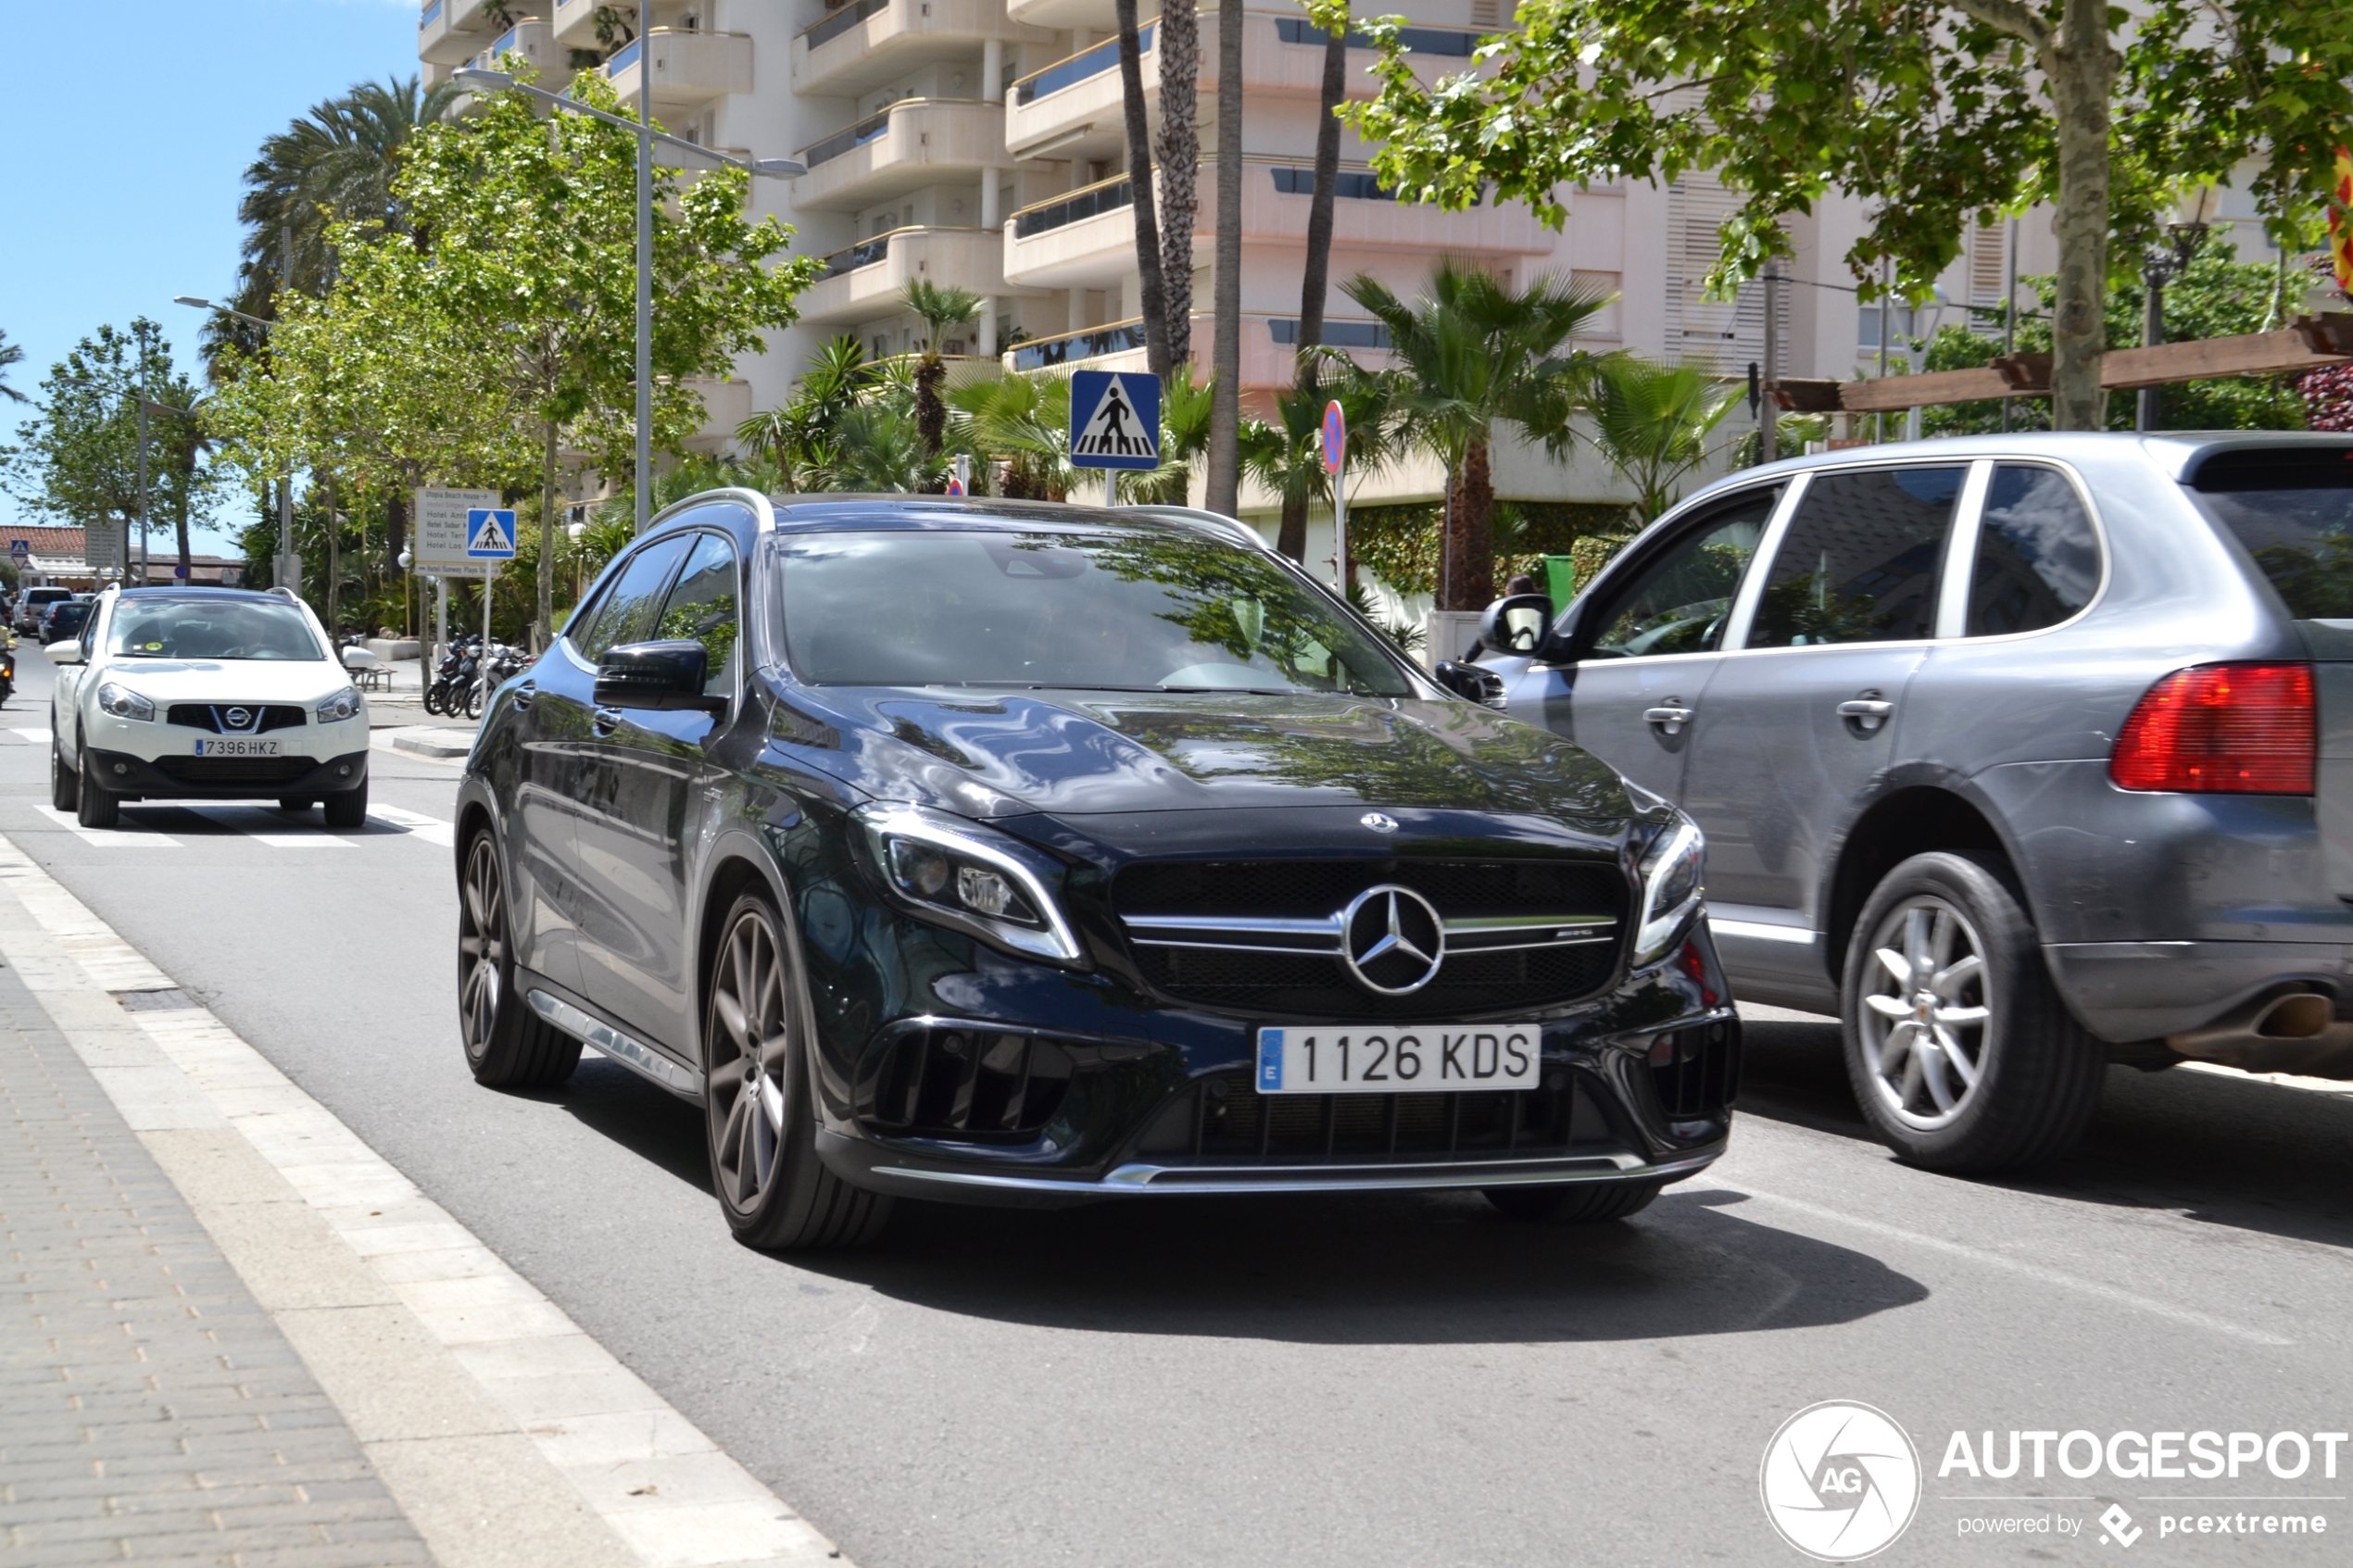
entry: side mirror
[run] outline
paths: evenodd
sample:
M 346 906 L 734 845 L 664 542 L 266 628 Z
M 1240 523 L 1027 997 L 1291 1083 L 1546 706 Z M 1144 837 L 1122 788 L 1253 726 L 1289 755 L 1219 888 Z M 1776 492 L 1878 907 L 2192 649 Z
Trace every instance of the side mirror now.
M 348 669 L 365 669 L 374 667 L 378 661 L 373 652 L 363 646 L 353 646 L 344 648 L 341 658 L 343 665 Z
M 49 645 L 45 651 L 48 661 L 54 665 L 78 665 L 85 662 L 85 652 L 80 641 L 71 639 L 63 639 Z
M 1483 614 L 1479 633 L 1481 646 L 1491 651 L 1536 656 L 1548 642 L 1554 611 L 1550 596 L 1542 595 L 1518 595 L 1499 599 L 1491 604 Z
M 705 696 L 709 653 L 701 642 L 683 639 L 638 643 L 614 646 L 607 651 L 599 665 L 594 687 L 594 701 L 599 707 L 660 710 L 697 710 L 723 716 L 729 706 L 725 697 Z
M 1433 678 L 1449 691 L 1470 701 L 1501 710 L 1505 707 L 1505 686 L 1501 675 L 1476 663 L 1440 659 L 1433 669 Z

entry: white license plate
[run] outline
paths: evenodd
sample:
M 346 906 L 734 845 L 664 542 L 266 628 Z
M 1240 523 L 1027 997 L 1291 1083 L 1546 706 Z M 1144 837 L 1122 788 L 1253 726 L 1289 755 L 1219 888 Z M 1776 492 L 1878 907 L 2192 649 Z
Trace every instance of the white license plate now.
M 195 755 L 204 757 L 275 757 L 280 755 L 282 743 L 276 740 L 227 737 L 197 738 L 195 743 Z
M 1261 1095 L 1423 1092 L 1523 1089 L 1537 1087 L 1541 1067 L 1541 1030 L 1533 1025 L 1510 1026 L 1431 1024 L 1398 1029 L 1377 1027 L 1265 1027 L 1259 1029 L 1256 1087 Z

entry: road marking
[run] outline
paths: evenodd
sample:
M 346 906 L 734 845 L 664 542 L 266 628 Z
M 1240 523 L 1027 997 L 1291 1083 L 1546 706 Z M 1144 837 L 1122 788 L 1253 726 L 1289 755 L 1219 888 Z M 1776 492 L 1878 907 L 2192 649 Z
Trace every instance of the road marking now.
M 392 806 L 371 804 L 369 814 L 371 818 L 401 830 L 426 842 L 445 847 L 454 847 L 454 822 Z
M 243 826 L 241 819 L 271 809 L 257 806 L 227 806 L 191 803 L 186 809 L 248 839 L 273 848 L 287 849 L 305 849 L 330 847 L 343 848 L 350 847 L 347 840 L 323 830 L 297 833 L 255 831 Z M 273 811 L 266 820 L 279 820 Z
M 171 990 L 174 984 L 8 839 L 0 835 L 0 933 L 17 969 L 351 1424 L 369 1459 L 440 1562 L 530 1568 L 851 1568 L 830 1542 L 307 1093 L 203 1007 L 114 1009 L 91 993 Z
M 182 841 L 159 833 L 128 826 L 109 830 L 98 830 L 82 827 L 74 816 L 45 805 L 36 805 L 35 809 L 56 824 L 87 843 L 102 847 L 182 847 Z
M 2050 1286 L 2096 1297 L 2155 1316 L 2268 1347 L 2287 1347 L 2296 1342 L 2214 1316 L 1988 1250 L 1854 1215 L 1839 1210 L 1724 1182 L 1724 1187 L 1813 1217 L 2025 1277 Z
M 36 745 L 47 745 L 54 739 L 53 731 L 48 728 L 16 728 L 11 732 L 22 737 L 29 743 Z

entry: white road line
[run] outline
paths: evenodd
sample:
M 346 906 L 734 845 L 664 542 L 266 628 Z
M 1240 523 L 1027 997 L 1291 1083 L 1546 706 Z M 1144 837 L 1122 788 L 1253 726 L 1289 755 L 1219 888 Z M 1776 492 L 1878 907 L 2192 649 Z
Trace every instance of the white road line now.
M 313 1098 L 204 1008 L 124 1010 L 101 1039 L 82 1026 L 90 990 L 164 990 L 174 984 L 5 836 L 0 840 L 0 925 L 11 933 L 9 959 L 85 1060 L 182 1191 L 184 1170 L 215 1194 L 188 1193 L 201 1218 L 267 1208 L 268 1193 L 224 1193 L 226 1159 L 167 1159 L 173 1146 L 201 1153 L 206 1137 L 235 1137 L 325 1229 L 318 1248 L 301 1244 L 298 1225 L 245 1223 L 222 1249 L 255 1261 L 276 1285 L 301 1284 L 271 1311 L 339 1404 L 346 1395 L 449 1424 L 439 1467 L 409 1457 L 438 1440 L 423 1434 L 362 1444 L 441 1561 L 534 1564 L 526 1540 L 484 1552 L 462 1526 L 487 1512 L 471 1476 L 452 1501 L 459 1454 L 510 1439 L 527 1443 L 623 1549 L 610 1558 L 662 1568 L 852 1568 L 826 1538 Z M 424 1352 L 409 1359 L 360 1340 L 369 1323 Z M 447 1374 L 473 1387 L 462 1402 L 443 1399 Z
M 132 827 L 121 827 L 112 830 L 98 830 L 82 827 L 74 816 L 45 805 L 36 805 L 35 809 L 57 825 L 87 843 L 102 847 L 182 847 L 182 841 L 159 833 Z
M 445 847 L 454 847 L 454 822 L 389 805 L 371 805 L 370 818 L 404 831 L 421 840 Z
M 2286 1347 L 2296 1341 L 2214 1316 L 1992 1251 L 1850 1214 L 1839 1210 L 1728 1183 L 1719 1185 L 1755 1198 L 1812 1217 L 1849 1227 L 2078 1293 L 2097 1297 L 2147 1314 L 2267 1347 Z
M 53 739 L 53 731 L 48 728 L 14 728 L 12 732 L 20 736 L 30 744 L 40 745 L 48 745 Z
M 298 833 L 254 831 L 244 826 L 244 821 L 267 811 L 269 808 L 192 804 L 185 808 L 225 828 L 231 829 L 250 840 L 279 849 L 305 849 L 320 847 L 349 848 L 348 840 L 322 830 Z M 262 820 L 278 820 L 272 812 Z

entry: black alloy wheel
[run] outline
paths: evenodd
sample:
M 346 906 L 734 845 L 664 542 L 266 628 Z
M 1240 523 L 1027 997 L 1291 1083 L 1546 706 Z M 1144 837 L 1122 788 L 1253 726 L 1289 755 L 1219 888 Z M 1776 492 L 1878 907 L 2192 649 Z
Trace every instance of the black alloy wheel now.
M 54 809 L 63 812 L 77 811 L 79 797 L 79 776 L 66 765 L 59 746 L 53 738 L 50 761 L 51 803 Z
M 1906 859 L 1880 883 L 1855 925 L 1843 974 L 1841 1016 L 1845 1060 L 1857 1102 L 1875 1133 L 1906 1160 L 1932 1170 L 1980 1174 L 2022 1170 L 2055 1157 L 2077 1141 L 2096 1110 L 2106 1077 L 2107 1048 L 2073 1018 L 2053 986 L 2033 922 L 2002 865 L 1972 854 L 1936 852 Z
M 93 774 L 87 750 L 82 752 L 76 813 L 76 821 L 82 828 L 113 829 L 119 826 L 120 797 L 98 783 Z
M 728 1223 L 737 1239 L 758 1249 L 781 1251 L 858 1246 L 881 1232 L 891 1208 L 889 1198 L 851 1186 L 824 1167 L 816 1155 L 809 1059 L 814 1023 L 797 945 L 767 897 L 748 893 L 729 909 L 712 961 L 705 1032 L 705 1094 L 713 1183 Z
M 1528 1185 L 1482 1189 L 1483 1195 L 1504 1218 L 1518 1223 L 1554 1224 L 1600 1223 L 1628 1218 L 1648 1207 L 1665 1185 L 1660 1183 L 1586 1183 L 1553 1185 Z
M 484 828 L 469 846 L 460 892 L 459 968 L 461 1037 L 474 1079 L 488 1087 L 541 1088 L 566 1081 L 578 1064 L 582 1043 L 541 1020 L 516 991 L 502 864 L 494 834 Z

